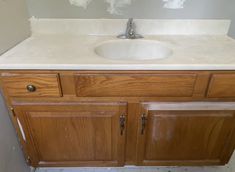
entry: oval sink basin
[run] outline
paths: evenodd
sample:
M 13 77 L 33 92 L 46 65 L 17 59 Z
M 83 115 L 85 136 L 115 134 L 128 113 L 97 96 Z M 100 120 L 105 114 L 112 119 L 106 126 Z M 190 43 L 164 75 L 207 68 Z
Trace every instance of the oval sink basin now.
M 103 43 L 99 45 L 95 48 L 95 53 L 100 56 L 106 58 L 114 60 L 148 60 L 161 59 L 166 58 L 172 55 L 172 50 L 160 42 L 156 41 L 144 40 L 118 40 L 116 41 L 108 41 Z

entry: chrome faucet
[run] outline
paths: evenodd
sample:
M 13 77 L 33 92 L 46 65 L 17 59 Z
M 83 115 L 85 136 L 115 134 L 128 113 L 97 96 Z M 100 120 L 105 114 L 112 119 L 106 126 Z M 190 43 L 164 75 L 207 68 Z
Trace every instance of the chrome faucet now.
M 134 18 L 130 18 L 127 23 L 126 33 L 124 34 L 118 35 L 117 37 L 121 39 L 138 39 L 143 38 L 143 36 L 138 34 L 136 34 L 136 26 L 133 19 Z

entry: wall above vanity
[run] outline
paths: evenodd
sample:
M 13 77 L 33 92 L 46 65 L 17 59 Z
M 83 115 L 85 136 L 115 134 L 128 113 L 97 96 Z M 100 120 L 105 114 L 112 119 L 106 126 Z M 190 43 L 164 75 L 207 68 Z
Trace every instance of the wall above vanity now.
M 221 0 L 187 0 L 184 5 L 184 8 L 180 9 L 171 9 L 163 8 L 164 4 L 163 0 L 134 0 L 131 5 L 128 5 L 122 8 L 121 7 L 122 15 L 113 15 L 108 12 L 107 9 L 109 5 L 102 0 L 98 0 L 92 1 L 87 9 L 80 7 L 75 6 L 70 4 L 69 0 L 42 0 L 38 1 L 32 0 L 27 0 L 30 16 L 34 16 L 37 18 L 82 18 L 87 19 L 102 18 L 106 18 L 110 19 L 115 18 L 130 18 L 130 17 L 142 19 L 227 19 L 232 20 L 232 23 L 229 35 L 235 37 L 235 16 L 233 12 L 234 11 L 235 1 L 233 0 L 229 0 L 225 1 Z

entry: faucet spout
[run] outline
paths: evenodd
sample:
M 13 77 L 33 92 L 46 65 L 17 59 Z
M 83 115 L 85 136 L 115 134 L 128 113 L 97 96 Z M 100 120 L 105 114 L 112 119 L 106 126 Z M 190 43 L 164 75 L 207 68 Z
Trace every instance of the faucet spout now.
M 134 21 L 134 19 L 133 18 L 129 18 L 127 23 L 126 32 L 125 34 L 118 35 L 118 38 L 123 39 L 137 39 L 142 38 L 144 37 L 138 34 L 136 34 L 136 29 L 135 31 L 136 27 Z

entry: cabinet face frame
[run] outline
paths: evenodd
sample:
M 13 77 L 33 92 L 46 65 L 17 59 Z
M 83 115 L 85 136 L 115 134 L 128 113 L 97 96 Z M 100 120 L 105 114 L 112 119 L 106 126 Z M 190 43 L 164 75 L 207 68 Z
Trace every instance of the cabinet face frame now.
M 78 74 L 75 76 L 76 84 L 76 95 L 79 97 L 140 97 L 192 97 L 194 93 L 194 89 L 197 78 L 197 73 L 180 73 L 176 74 L 168 72 L 170 73 L 155 74 L 153 73 L 140 74 L 136 73 L 136 74 L 127 73 L 111 74 Z
M 207 93 L 207 97 L 210 98 L 234 98 L 235 96 L 235 74 L 227 74 L 220 73 L 216 74 L 212 74 L 209 84 Z
M 174 101 L 179 103 L 182 102 L 212 101 L 215 103 L 219 103 L 222 101 L 227 102 L 225 101 L 235 102 L 235 98 L 208 98 L 207 93 L 210 79 L 213 74 L 234 74 L 235 71 L 73 71 L 51 70 L 0 70 L 0 74 L 4 73 L 21 74 L 30 74 L 34 75 L 41 74 L 58 74 L 60 79 L 62 97 L 22 97 L 11 97 L 7 94 L 7 90 L 3 88 L 5 87 L 0 76 L 0 84 L 3 90 L 3 91 L 9 110 L 17 104 L 24 104 L 24 102 L 33 102 L 30 104 L 40 104 L 40 102 L 47 104 L 54 102 L 61 104 L 71 101 L 76 103 L 81 102 L 89 102 L 93 101 L 98 102 L 128 102 L 128 117 L 127 122 L 128 128 L 126 132 L 127 136 L 126 143 L 126 152 L 125 161 L 126 165 L 137 165 L 137 157 L 136 153 L 137 149 L 137 139 L 136 139 L 139 135 L 138 126 L 140 115 L 139 102 L 172 102 Z M 192 97 L 129 97 L 76 97 L 76 92 L 74 75 L 78 74 L 97 74 L 101 75 L 106 74 L 141 74 L 145 75 L 154 74 L 170 74 L 168 73 L 183 74 L 197 74 L 197 79 L 195 84 L 194 93 Z M 11 116 L 14 125 L 16 129 L 20 139 L 24 150 L 26 160 L 28 160 L 29 150 L 25 148 L 25 144 L 20 133 L 20 130 L 17 123 L 16 118 Z M 229 158 L 228 152 L 233 152 L 235 145 L 233 147 L 231 144 L 235 143 L 235 139 L 232 143 L 228 143 L 228 150 L 223 153 L 224 159 L 225 159 L 224 163 L 228 162 Z M 88 166 L 94 165 L 90 163 L 84 164 L 71 164 L 66 165 L 69 166 Z M 197 163 L 193 163 L 189 165 L 207 165 L 202 162 L 201 164 Z M 106 166 L 106 164 L 93 164 L 96 166 Z M 164 164 L 163 162 L 156 165 L 173 165 L 171 164 Z M 57 164 L 53 164 L 54 167 L 63 165 Z M 186 165 L 184 164 L 178 163 L 177 165 Z M 36 163 L 35 166 L 39 166 Z M 45 164 L 44 166 L 50 166 Z M 211 163 L 210 165 L 215 165 Z M 235 131 L 234 136 L 235 138 Z M 215 164 L 218 165 L 219 163 Z
M 137 165 L 142 166 L 155 166 L 162 165 L 160 166 L 191 165 L 225 165 L 229 160 L 233 152 L 235 144 L 234 145 L 235 139 L 235 110 L 234 103 L 227 107 L 227 110 L 221 110 L 221 107 L 215 105 L 211 110 L 206 106 L 202 106 L 201 109 L 193 108 L 193 106 L 190 107 L 190 102 L 185 103 L 185 110 L 184 107 L 184 102 L 179 103 L 175 102 L 158 102 L 143 102 L 140 106 L 140 111 L 138 128 L 137 143 Z M 208 140 L 208 150 L 218 147 L 221 149 L 216 155 L 216 157 L 219 153 L 219 157 L 212 159 L 191 159 L 193 160 L 185 159 L 145 159 L 146 154 L 147 146 L 151 148 L 153 146 L 162 153 L 161 146 L 164 147 L 167 145 L 160 145 L 162 143 L 166 141 L 164 135 L 165 131 L 158 131 L 154 130 L 153 133 L 149 125 L 155 122 L 160 119 L 166 122 L 167 118 L 169 119 L 168 122 L 173 122 L 169 120 L 174 118 L 175 122 L 175 127 L 178 127 L 173 132 L 171 138 L 173 142 L 177 140 L 177 135 L 182 135 L 182 133 L 177 133 L 181 129 L 185 128 L 189 130 L 193 128 L 188 129 L 184 121 L 190 121 L 190 116 L 193 119 L 200 118 L 204 118 L 208 121 L 213 122 L 214 128 L 211 124 L 211 129 L 209 134 L 216 137 L 216 141 L 212 139 Z M 147 137 L 151 139 L 152 143 L 150 144 L 156 143 L 156 139 L 160 139 L 160 135 L 162 135 L 163 142 L 161 140 L 157 141 L 159 145 L 147 145 Z M 144 130 L 142 131 L 143 127 L 141 118 L 142 118 L 143 113 L 147 119 Z M 177 146 L 172 144 L 168 149 L 178 150 L 174 152 L 179 152 L 178 148 L 171 148 Z M 157 118 L 152 121 L 148 121 L 154 118 L 151 113 L 155 114 Z M 191 142 L 191 147 L 199 146 Z M 222 133 L 226 135 L 226 139 L 222 137 Z M 185 125 L 179 128 L 180 123 Z M 153 154 L 158 156 L 158 151 Z M 158 126 L 158 129 L 162 128 L 164 126 Z M 195 124 L 191 123 L 194 128 L 195 130 Z M 210 105 L 213 106 L 214 102 L 210 103 Z M 200 105 L 200 103 L 196 103 L 196 106 Z M 223 138 L 223 141 L 219 140 L 219 138 Z M 192 139 L 192 137 L 184 139 Z M 195 122 L 200 123 L 198 120 Z M 176 107 L 178 103 L 179 107 Z M 213 119 L 217 117 L 217 120 Z M 208 128 L 205 125 L 204 128 Z M 185 135 L 183 132 L 183 135 L 187 136 L 189 135 Z M 187 150 L 191 152 L 191 149 Z M 151 131 L 152 134 L 148 133 Z M 179 143 L 182 142 L 178 140 Z M 176 157 L 179 155 L 177 153 Z M 204 102 L 206 104 L 208 103 Z
M 24 132 L 22 141 L 25 143 L 31 165 L 36 167 L 39 166 L 43 167 L 44 166 L 123 166 L 125 161 L 126 126 L 127 124 L 125 120 L 125 124 L 122 135 L 120 133 L 120 126 L 119 122 L 121 116 L 124 115 L 126 121 L 127 119 L 127 108 L 126 103 L 121 103 L 116 102 L 112 103 L 84 102 L 80 103 L 76 102 L 77 103 L 52 103 L 48 105 L 44 103 L 40 104 L 25 103 L 15 104 L 14 108 L 16 115 L 17 121 L 20 121 L 21 125 L 21 137 L 22 135 L 22 131 Z M 80 123 L 86 122 L 83 120 L 93 120 L 97 118 L 97 117 L 101 117 L 101 121 L 105 116 L 111 119 L 106 119 L 106 125 L 108 120 L 112 122 L 108 125 L 113 129 L 110 131 L 106 131 L 105 134 L 111 136 L 110 145 L 108 145 L 113 151 L 109 153 L 113 158 L 113 155 L 115 159 L 109 160 L 81 160 L 67 161 L 63 160 L 59 161 L 58 160 L 54 161 L 42 161 L 40 151 L 38 151 L 44 148 L 39 149 L 38 144 L 38 137 L 35 136 L 35 130 L 37 130 L 40 136 L 41 127 L 40 129 L 40 121 L 36 121 L 32 118 L 32 114 L 36 119 L 38 114 L 39 118 L 45 119 L 45 115 L 49 119 L 50 123 L 54 119 L 53 115 L 59 118 L 65 119 L 67 122 L 74 118 L 74 125 L 76 122 Z M 47 129 L 51 130 L 60 129 L 61 132 L 61 127 L 52 126 Z M 60 122 L 55 117 L 55 122 L 59 124 Z M 82 142 L 83 141 L 78 139 L 76 143 Z M 70 147 L 76 147 L 76 145 L 70 145 Z M 89 126 L 94 127 L 92 122 Z M 36 122 L 36 126 L 31 122 Z M 64 141 L 64 143 L 69 143 L 69 141 Z M 98 145 L 100 150 L 103 148 Z M 58 115 L 62 112 L 62 116 Z M 68 119 L 66 119 L 66 115 L 68 115 Z M 46 140 L 45 136 L 42 140 Z M 48 122 L 46 119 L 47 124 L 44 125 L 47 126 Z M 52 123 L 53 126 L 57 124 Z M 90 108 L 90 111 L 86 111 Z M 88 116 L 85 114 L 89 113 Z M 56 111 L 58 113 L 56 116 Z M 89 123 L 93 121 L 88 121 Z M 97 124 L 93 123 L 95 124 L 97 128 Z

